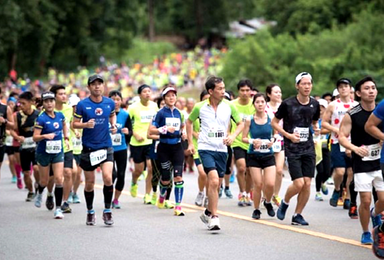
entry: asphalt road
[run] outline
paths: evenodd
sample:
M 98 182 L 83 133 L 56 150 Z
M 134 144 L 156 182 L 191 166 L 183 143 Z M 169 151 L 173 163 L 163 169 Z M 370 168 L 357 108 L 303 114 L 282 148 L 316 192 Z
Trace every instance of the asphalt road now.
M 284 221 L 269 217 L 263 207 L 261 220 L 252 220 L 251 215 L 254 207 L 238 208 L 236 199 L 221 198 L 219 202 L 220 216 L 222 230 L 217 232 L 208 231 L 199 218 L 203 208 L 194 206 L 194 200 L 197 193 L 197 174 L 185 174 L 184 208 L 187 216 L 181 217 L 173 216 L 173 210 L 159 209 L 151 205 L 144 205 L 141 197 L 133 198 L 127 193 L 131 177 L 127 171 L 126 190 L 120 200 L 122 209 L 113 211 L 115 225 L 111 227 L 104 226 L 101 216 L 103 207 L 102 184 L 100 175 L 98 173 L 94 204 L 97 216 L 97 226 L 85 226 L 86 210 L 82 185 L 80 192 L 82 204 L 71 205 L 73 212 L 66 215 L 63 220 L 53 220 L 53 212 L 43 207 L 39 209 L 34 206 L 33 202 L 25 202 L 27 191 L 17 189 L 15 184 L 11 184 L 11 174 L 5 161 L 1 170 L 0 189 L 0 259 L 159 259 L 272 259 L 280 260 L 297 259 L 375 259 L 369 246 L 360 245 L 361 228 L 358 220 L 350 220 L 346 210 L 329 206 L 329 194 L 322 203 L 314 200 L 314 183 L 311 196 L 303 215 L 309 223 L 308 227 L 292 226 L 290 222 L 296 199 L 292 200 Z M 281 196 L 290 182 L 287 175 L 284 179 Z M 231 187 L 233 194 L 238 194 L 237 183 L 233 183 Z M 144 182 L 140 181 L 139 192 L 142 196 L 144 190 Z

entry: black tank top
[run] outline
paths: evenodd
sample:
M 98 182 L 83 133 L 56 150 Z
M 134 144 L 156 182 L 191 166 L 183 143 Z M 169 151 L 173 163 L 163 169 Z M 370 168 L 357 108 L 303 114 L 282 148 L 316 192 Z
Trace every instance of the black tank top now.
M 33 135 L 34 125 L 37 118 L 39 114 L 39 112 L 38 110 L 34 110 L 32 114 L 28 116 L 21 112 L 19 112 L 17 113 L 17 117 L 18 131 L 20 136 L 28 137 L 32 137 Z
M 373 111 L 367 111 L 362 108 L 360 104 L 347 112 L 350 116 L 352 121 L 351 138 L 351 143 L 359 147 L 363 145 L 367 146 L 370 145 L 379 143 L 379 140 L 366 133 L 364 129 L 365 124 Z M 362 161 L 362 157 L 352 152 L 352 164 L 353 172 L 356 173 L 370 172 L 380 170 L 380 155 L 377 160 L 369 161 Z M 381 123 L 378 127 L 381 129 Z

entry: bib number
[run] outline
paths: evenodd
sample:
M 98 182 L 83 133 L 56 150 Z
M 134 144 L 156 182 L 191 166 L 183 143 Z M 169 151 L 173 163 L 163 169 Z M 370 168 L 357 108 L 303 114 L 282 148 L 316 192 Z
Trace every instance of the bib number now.
M 141 123 L 150 123 L 150 122 L 153 117 L 154 113 L 151 111 L 141 111 L 140 114 Z
M 309 135 L 309 128 L 303 127 L 297 127 L 294 129 L 294 133 L 299 133 L 300 137 L 300 142 L 304 142 L 308 141 Z
M 82 142 L 81 138 L 72 138 L 72 142 L 74 150 L 75 149 L 81 149 L 82 147 Z
M 25 138 L 23 143 L 22 144 L 22 149 L 36 148 L 34 147 L 36 147 L 36 143 L 33 141 L 33 137 L 27 137 L 29 138 Z
M 114 146 L 118 146 L 122 145 L 122 137 L 120 133 L 115 133 L 117 134 L 111 134 L 112 145 Z
M 273 152 L 276 153 L 280 152 L 282 148 L 281 141 L 282 140 L 278 140 L 274 142 L 272 146 Z
M 107 150 L 105 149 L 101 149 L 103 150 L 98 150 L 90 153 L 90 160 L 91 166 L 94 166 L 99 164 L 105 160 L 106 160 L 107 156 Z
M 165 121 L 166 125 L 169 126 L 174 127 L 175 129 L 175 131 L 179 131 L 180 129 L 180 119 L 178 118 L 166 118 Z
M 271 141 L 267 139 L 262 139 L 261 141 L 262 143 L 259 148 L 253 150 L 256 152 L 263 153 L 268 153 L 270 152 L 270 148 L 268 147 L 268 143 Z
M 46 153 L 51 154 L 56 154 L 61 152 L 62 146 L 61 140 L 53 140 L 49 141 L 46 141 Z
M 381 149 L 381 148 L 380 144 L 375 144 L 367 146 L 368 151 L 369 155 L 365 157 L 362 158 L 362 161 L 372 161 L 380 159 Z
M 6 136 L 5 143 L 6 146 L 13 146 L 13 137 L 9 135 L 10 136 Z

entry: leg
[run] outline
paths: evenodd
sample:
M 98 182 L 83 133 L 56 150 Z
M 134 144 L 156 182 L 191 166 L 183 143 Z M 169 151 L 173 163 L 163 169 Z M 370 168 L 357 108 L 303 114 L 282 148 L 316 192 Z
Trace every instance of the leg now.
M 370 214 L 371 196 L 371 192 L 359 192 L 360 196 L 359 216 L 361 226 L 363 230 L 363 232 L 369 231 Z
M 61 207 L 63 195 L 63 179 L 64 163 L 62 162 L 58 162 L 60 163 L 56 163 L 52 164 L 52 169 L 54 174 L 55 190 L 55 198 L 56 208 L 58 209 Z
M 113 194 L 112 172 L 113 170 L 113 161 L 107 161 L 103 163 L 102 163 L 100 167 L 101 167 L 104 186 L 103 190 L 104 198 L 105 209 L 110 209 L 111 207 L 112 200 Z
M 312 179 L 308 177 L 304 177 L 303 180 L 303 185 L 301 191 L 299 192 L 298 199 L 296 207 L 295 213 L 300 214 L 301 214 L 304 208 L 308 201 L 310 194 L 311 180 Z
M 264 168 L 264 184 L 263 186 L 265 194 L 264 192 L 264 194 L 267 203 L 272 201 L 271 200 L 273 195 L 274 190 L 274 186 L 276 182 L 275 177 L 276 179 L 276 171 L 275 166 L 271 166 L 271 167 Z
M 283 170 L 285 159 L 285 152 L 283 151 L 278 152 L 280 153 L 275 153 L 276 172 L 276 175 L 274 187 L 274 195 L 277 196 L 278 196 L 281 188 L 283 176 Z
M 117 180 L 115 186 L 115 200 L 118 200 L 124 187 L 125 183 L 125 173 L 127 165 L 127 150 L 123 150 L 114 153 L 114 158 L 117 168 L 116 172 L 116 176 Z
M 209 202 L 208 206 L 208 210 L 211 212 L 212 216 L 217 216 L 218 200 L 219 177 L 217 170 L 211 170 L 208 174 L 208 187 L 209 185 L 208 192 L 208 198 Z
M 253 195 L 254 207 L 255 209 L 259 209 L 261 197 L 261 192 L 263 188 L 263 183 L 262 172 L 261 168 L 253 167 L 249 167 L 249 172 L 253 181 Z

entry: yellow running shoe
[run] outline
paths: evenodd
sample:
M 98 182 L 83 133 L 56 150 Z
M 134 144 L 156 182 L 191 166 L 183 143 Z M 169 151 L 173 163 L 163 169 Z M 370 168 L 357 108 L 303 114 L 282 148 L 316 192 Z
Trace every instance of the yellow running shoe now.
M 281 198 L 277 195 L 273 195 L 272 200 L 275 205 L 279 207 L 281 203 Z
M 168 200 L 166 200 L 165 203 L 165 208 L 168 209 L 173 209 L 174 207 L 174 205 Z
M 139 181 L 144 180 L 147 178 L 148 173 L 145 169 L 145 172 L 144 170 L 138 179 Z
M 157 197 L 157 193 L 155 192 L 153 192 L 151 202 L 152 205 L 156 205 Z
M 131 185 L 131 189 L 130 190 L 131 196 L 135 198 L 137 195 L 138 184 L 137 183 L 135 184 L 132 183 Z
M 144 199 L 144 204 L 148 204 L 147 205 L 151 204 L 152 199 L 150 195 L 151 194 L 145 194 Z
M 158 199 L 156 204 L 159 209 L 166 209 L 165 204 L 166 201 L 164 199 L 163 203 L 160 203 L 160 200 Z
M 182 211 L 181 206 L 176 206 L 174 210 L 174 215 L 177 216 L 185 216 L 185 213 Z

